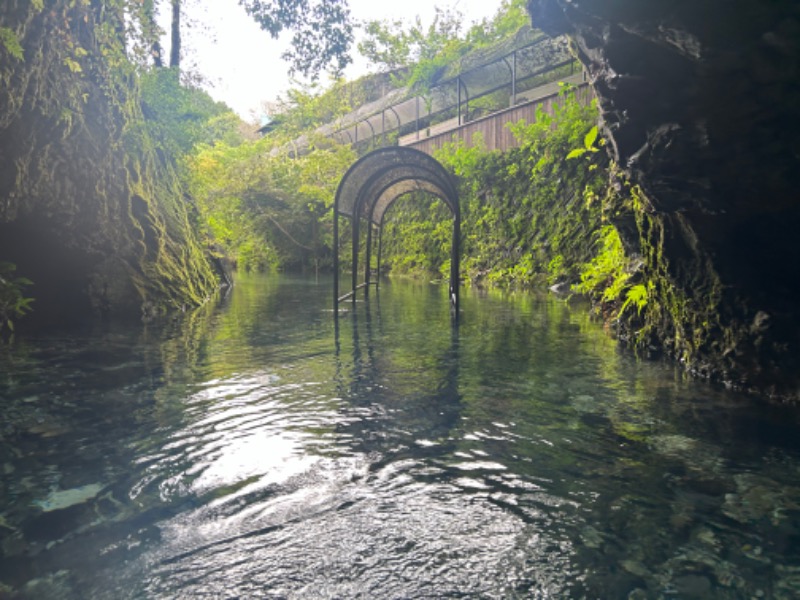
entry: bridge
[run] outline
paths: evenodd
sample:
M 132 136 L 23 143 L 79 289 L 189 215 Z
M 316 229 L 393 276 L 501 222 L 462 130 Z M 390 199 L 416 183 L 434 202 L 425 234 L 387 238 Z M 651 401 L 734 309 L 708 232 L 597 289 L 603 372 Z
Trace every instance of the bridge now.
M 558 97 L 559 81 L 577 86 L 579 98 L 587 100 L 590 93 L 580 65 L 570 52 L 568 40 L 564 37 L 551 38 L 526 26 L 503 46 L 464 57 L 456 70 L 458 74 L 441 80 L 424 90 L 397 89 L 317 129 L 314 134 L 356 147 L 360 154 L 382 147 L 398 145 L 411 147 L 430 153 L 455 136 L 470 144 L 474 133 L 480 131 L 487 149 L 507 150 L 517 143 L 505 124 L 523 119 L 533 123 L 538 108 L 550 111 Z M 312 142 L 303 135 L 286 148 L 291 153 L 304 153 Z
M 506 125 L 523 120 L 528 123 L 535 123 L 537 111 L 542 110 L 553 115 L 555 104 L 560 102 L 561 84 L 568 84 L 574 87 L 578 101 L 588 103 L 592 97 L 592 92 L 582 73 L 576 73 L 555 82 L 531 90 L 526 96 L 519 97 L 516 105 L 464 123 L 457 118 L 450 119 L 428 128 L 398 138 L 398 145 L 414 148 L 432 155 L 446 144 L 460 139 L 468 148 L 474 145 L 473 138 L 477 133 L 487 151 L 497 150 L 505 151 L 518 146 L 518 141 Z

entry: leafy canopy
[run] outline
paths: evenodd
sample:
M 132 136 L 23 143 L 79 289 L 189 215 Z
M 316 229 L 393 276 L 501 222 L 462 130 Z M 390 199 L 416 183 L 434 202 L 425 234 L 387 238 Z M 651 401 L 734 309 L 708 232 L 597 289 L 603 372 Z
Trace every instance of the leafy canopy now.
M 493 44 L 510 36 L 529 22 L 524 0 L 504 0 L 493 18 L 475 23 L 465 31 L 463 13 L 457 10 L 436 7 L 434 20 L 426 28 L 418 16 L 408 28 L 402 20 L 371 21 L 361 24 L 364 29 L 364 39 L 358 45 L 359 53 L 381 70 L 389 72 L 404 68 L 409 69 L 405 85 L 431 84 L 442 68 L 457 61 L 462 56 L 472 50 Z
M 352 24 L 347 0 L 239 0 L 240 4 L 257 23 L 275 39 L 286 29 L 293 31 L 290 49 L 283 54 L 283 58 L 290 62 L 290 72 L 316 79 L 321 72 L 326 70 L 338 74 L 352 61 L 348 53 L 353 40 Z

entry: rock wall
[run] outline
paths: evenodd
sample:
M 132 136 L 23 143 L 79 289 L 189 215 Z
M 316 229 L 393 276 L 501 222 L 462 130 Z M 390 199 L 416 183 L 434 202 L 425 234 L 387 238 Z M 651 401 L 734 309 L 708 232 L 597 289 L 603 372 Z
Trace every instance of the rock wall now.
M 621 170 L 622 178 L 635 185 L 633 199 L 618 203 L 613 216 L 630 252 L 643 257 L 642 278 L 653 286 L 643 322 L 629 323 L 627 336 L 645 346 L 660 346 L 698 373 L 781 399 L 800 399 L 800 314 L 798 310 L 800 247 L 796 240 L 800 229 L 800 145 L 800 4 L 793 0 L 612 0 L 528 0 L 533 25 L 552 35 L 566 33 L 572 38 L 597 95 L 610 154 Z
M 142 117 L 135 72 L 125 52 L 120 2 L 91 2 L 7 0 L 0 4 L 0 191 L 0 259 L 17 264 L 17 274 L 33 280 L 35 285 L 25 293 L 36 298 L 32 318 L 47 321 L 71 319 L 95 313 L 143 314 L 147 316 L 169 309 L 200 304 L 217 287 L 217 278 L 195 234 L 192 223 L 191 205 L 184 196 L 171 159 L 153 145 Z

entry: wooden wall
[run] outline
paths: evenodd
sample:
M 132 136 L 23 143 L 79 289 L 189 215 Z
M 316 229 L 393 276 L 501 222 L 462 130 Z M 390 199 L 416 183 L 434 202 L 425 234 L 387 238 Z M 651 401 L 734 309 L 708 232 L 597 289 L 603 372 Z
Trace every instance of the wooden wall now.
M 400 140 L 400 144 L 417 149 L 429 154 L 441 148 L 444 144 L 460 138 L 471 148 L 473 135 L 479 132 L 482 136 L 487 149 L 504 151 L 515 147 L 519 145 L 507 126 L 508 123 L 514 123 L 522 119 L 529 123 L 536 122 L 536 111 L 540 108 L 552 115 L 554 105 L 562 101 L 558 94 L 554 94 L 533 100 L 467 123 L 458 128 L 432 135 L 416 140 L 414 134 L 406 136 Z M 586 103 L 590 102 L 593 97 L 592 91 L 588 84 L 584 83 L 576 87 L 576 93 L 579 100 Z

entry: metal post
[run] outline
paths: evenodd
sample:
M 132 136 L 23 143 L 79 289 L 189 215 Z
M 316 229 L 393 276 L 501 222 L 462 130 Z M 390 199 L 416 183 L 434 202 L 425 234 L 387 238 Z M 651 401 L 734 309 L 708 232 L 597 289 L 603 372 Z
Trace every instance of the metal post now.
M 355 209 L 352 219 L 353 238 L 352 257 L 352 302 L 355 303 L 356 299 L 356 291 L 358 284 L 358 265 L 359 243 L 359 217 Z
M 419 121 L 420 117 L 419 112 L 419 97 L 418 94 L 415 98 L 416 102 L 415 101 L 416 115 L 415 125 L 416 133 L 416 139 L 419 140 L 420 138 L 420 132 Z
M 512 106 L 516 106 L 516 84 L 517 62 L 517 53 L 515 49 L 512 55 Z
M 371 270 L 371 258 L 372 236 L 373 223 L 369 219 L 367 226 L 367 232 L 365 258 L 365 299 L 369 298 L 369 290 Z
M 376 281 L 376 286 L 380 287 L 379 286 L 380 282 L 381 269 L 382 249 L 383 226 L 381 225 L 378 229 L 378 251 L 377 258 Z
M 372 134 L 371 138 L 372 140 L 372 147 L 374 150 L 376 142 L 376 137 L 374 129 L 368 117 L 365 121 L 369 127 Z
M 338 305 L 339 283 L 339 258 L 338 254 L 339 248 L 338 239 L 339 241 L 338 218 L 337 207 L 334 203 L 333 210 L 333 305 L 334 315 L 338 317 Z
M 453 235 L 451 249 L 450 290 L 450 299 L 454 317 L 457 321 L 459 312 L 460 264 L 460 216 L 457 211 L 454 211 L 453 220 Z
M 457 122 L 459 126 L 462 124 L 461 105 L 461 81 L 459 76 L 456 80 L 457 86 Z

